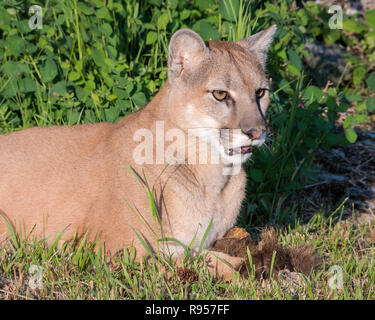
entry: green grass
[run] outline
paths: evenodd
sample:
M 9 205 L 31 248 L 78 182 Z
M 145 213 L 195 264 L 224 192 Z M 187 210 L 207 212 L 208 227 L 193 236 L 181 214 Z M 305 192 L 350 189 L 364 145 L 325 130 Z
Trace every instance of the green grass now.
M 12 236 L 0 251 L 0 299 L 155 299 L 278 299 L 375 299 L 375 240 L 370 232 L 371 228 L 368 224 L 357 225 L 350 220 L 334 222 L 332 217 L 328 219 L 317 213 L 306 225 L 296 225 L 281 233 L 280 242 L 284 245 L 307 244 L 316 248 L 321 263 L 306 277 L 299 277 L 295 274 L 285 274 L 276 280 L 272 278 L 260 281 L 253 278 L 235 278 L 233 282 L 215 281 L 204 265 L 203 259 L 197 259 L 185 265 L 186 270 L 194 275 L 194 279 L 181 278 L 181 274 L 172 261 L 165 261 L 161 259 L 145 259 L 142 263 L 134 261 L 134 251 L 125 250 L 110 262 L 104 260 L 100 250 L 95 252 L 93 243 L 69 241 L 59 247 L 47 248 L 44 241 L 21 240 Z M 31 265 L 40 266 L 43 284 L 40 290 L 30 288 L 29 282 L 32 277 L 29 271 Z M 329 269 L 334 266 L 338 266 L 343 270 L 342 288 L 331 289 L 328 283 L 333 275 Z

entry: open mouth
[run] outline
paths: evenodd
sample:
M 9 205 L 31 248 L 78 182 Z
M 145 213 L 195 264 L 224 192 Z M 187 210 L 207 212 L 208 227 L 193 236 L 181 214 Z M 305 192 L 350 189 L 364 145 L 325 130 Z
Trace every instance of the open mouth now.
M 250 145 L 246 146 L 244 146 L 236 148 L 233 149 L 233 148 L 228 149 L 228 154 L 231 156 L 235 154 L 240 154 L 238 153 L 245 154 L 250 153 L 252 150 L 252 146 Z

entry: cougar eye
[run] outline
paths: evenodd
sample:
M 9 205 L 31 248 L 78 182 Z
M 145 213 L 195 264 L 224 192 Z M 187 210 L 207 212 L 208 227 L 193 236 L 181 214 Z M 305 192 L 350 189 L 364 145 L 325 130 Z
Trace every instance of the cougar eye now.
M 214 90 L 213 89 L 212 94 L 216 100 L 221 101 L 222 101 L 227 98 L 228 94 L 226 91 L 218 90 Z
M 256 91 L 256 98 L 259 99 L 263 97 L 265 95 L 266 89 L 259 89 L 257 90 Z

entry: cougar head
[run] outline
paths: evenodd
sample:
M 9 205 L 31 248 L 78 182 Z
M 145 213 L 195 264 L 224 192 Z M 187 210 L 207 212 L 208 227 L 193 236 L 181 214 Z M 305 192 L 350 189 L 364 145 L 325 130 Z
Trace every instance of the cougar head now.
M 208 140 L 219 152 L 221 157 L 226 163 L 235 164 L 242 163 L 250 158 L 252 147 L 262 145 L 265 140 L 266 134 L 265 114 L 269 104 L 269 86 L 265 71 L 267 52 L 276 30 L 275 25 L 265 30 L 237 42 L 219 41 L 212 41 L 204 42 L 198 34 L 188 29 L 181 29 L 172 36 L 169 46 L 168 73 L 168 80 L 170 84 L 170 91 L 168 105 L 170 117 L 179 128 L 202 139 Z

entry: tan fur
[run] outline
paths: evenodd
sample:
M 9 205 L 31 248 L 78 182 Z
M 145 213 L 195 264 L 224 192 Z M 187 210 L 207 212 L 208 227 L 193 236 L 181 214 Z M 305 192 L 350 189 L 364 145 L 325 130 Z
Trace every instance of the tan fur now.
M 264 56 L 275 30 L 273 27 L 251 38 L 236 43 L 211 41 L 205 46 L 197 34 L 189 30 L 180 30 L 171 38 L 169 64 L 169 79 L 162 89 L 150 103 L 139 111 L 124 118 L 116 124 L 106 123 L 70 126 L 37 127 L 0 136 L 0 209 L 16 229 L 26 235 L 34 228 L 32 235 L 38 237 L 48 237 L 50 242 L 66 227 L 63 239 L 71 239 L 76 231 L 79 237 L 88 229 L 90 239 L 100 236 L 109 252 L 134 245 L 140 258 L 145 252 L 134 231 L 146 238 L 153 250 L 157 247 L 155 238 L 144 224 L 154 230 L 154 222 L 151 216 L 145 188 L 124 165 L 130 166 L 141 178 L 145 176 L 149 185 L 155 187 L 156 202 L 162 221 L 165 236 L 173 237 L 188 245 L 196 234 L 195 249 L 198 245 L 212 218 L 212 227 L 203 248 L 208 248 L 234 225 L 244 196 L 246 177 L 243 170 L 234 175 L 223 175 L 223 168 L 230 170 L 234 166 L 230 162 L 215 164 L 171 164 L 148 164 L 138 165 L 133 158 L 133 150 L 140 144 L 132 138 L 139 128 L 146 128 L 155 133 L 156 120 L 164 121 L 165 130 L 177 128 L 184 132 L 187 140 L 188 128 L 240 129 L 244 132 L 248 129 L 264 129 L 265 125 L 255 101 L 254 94 L 257 89 L 269 86 L 264 72 L 265 64 Z M 227 90 L 237 102 L 229 106 L 214 100 L 210 91 L 216 89 Z M 170 242 L 170 251 L 178 257 L 182 252 L 182 248 Z M 267 108 L 269 99 L 267 94 L 261 101 L 263 114 Z M 0 235 L 6 236 L 6 225 L 0 220 Z M 241 139 L 247 143 L 251 141 L 243 132 Z M 157 143 L 154 138 L 154 161 Z M 225 139 L 220 142 L 225 146 Z M 165 142 L 166 149 L 170 142 Z

